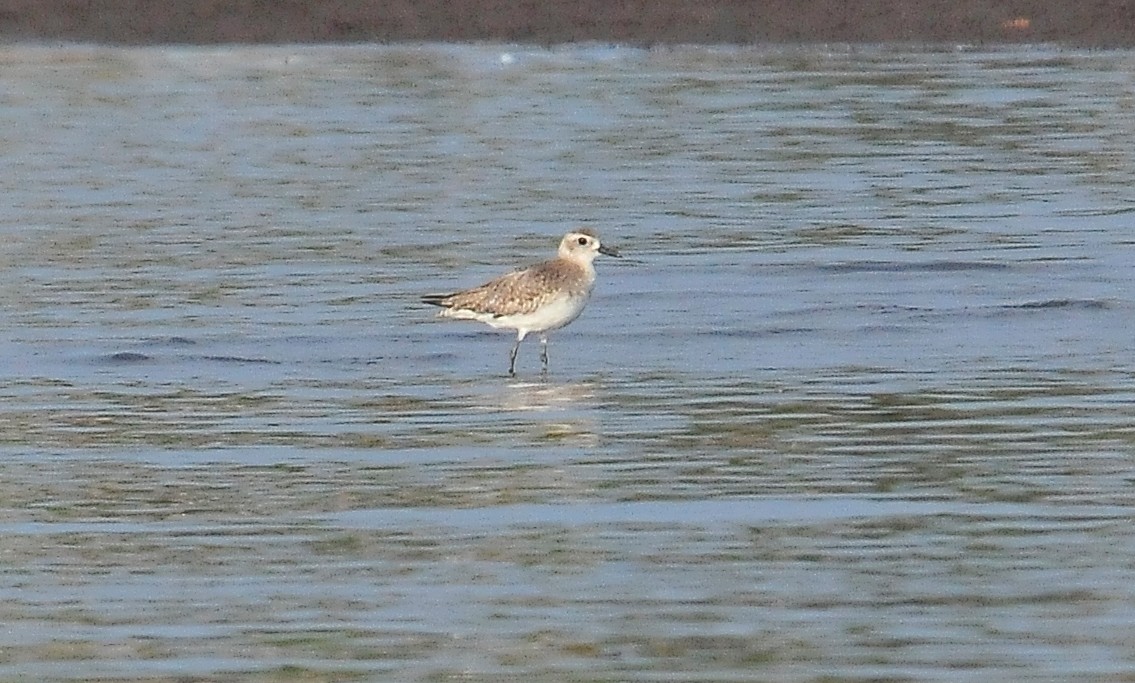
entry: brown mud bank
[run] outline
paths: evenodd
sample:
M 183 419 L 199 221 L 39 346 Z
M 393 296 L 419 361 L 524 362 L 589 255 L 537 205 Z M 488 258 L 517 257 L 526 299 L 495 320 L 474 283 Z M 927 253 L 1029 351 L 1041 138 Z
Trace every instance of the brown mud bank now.
M 707 43 L 834 42 L 838 43 L 917 42 L 998 43 L 1049 42 L 1102 47 L 1135 45 L 1135 1 L 1103 0 L 1038 0 L 1018 1 L 972 0 L 748 0 L 283 0 L 0 0 L 0 40 L 71 41 L 122 44 L 186 43 L 191 44 L 440 41 L 498 41 L 543 44 L 588 41 L 649 45 L 659 43 Z

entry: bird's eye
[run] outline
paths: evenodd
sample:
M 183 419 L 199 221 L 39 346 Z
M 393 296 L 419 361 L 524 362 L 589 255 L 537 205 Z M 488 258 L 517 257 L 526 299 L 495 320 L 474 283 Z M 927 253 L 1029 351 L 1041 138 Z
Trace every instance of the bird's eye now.
M 578 240 L 578 244 L 581 245 L 586 245 L 588 242 L 588 238 L 584 237 L 579 237 Z

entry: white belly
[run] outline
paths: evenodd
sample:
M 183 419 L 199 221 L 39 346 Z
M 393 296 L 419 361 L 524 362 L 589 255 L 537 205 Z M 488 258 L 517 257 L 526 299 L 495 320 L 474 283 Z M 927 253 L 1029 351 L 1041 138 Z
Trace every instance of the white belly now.
M 506 316 L 481 320 L 492 326 L 498 328 L 516 329 L 521 338 L 531 332 L 545 332 L 563 327 L 579 316 L 588 301 L 589 295 L 584 294 L 575 296 L 564 295 L 553 300 L 531 313 Z

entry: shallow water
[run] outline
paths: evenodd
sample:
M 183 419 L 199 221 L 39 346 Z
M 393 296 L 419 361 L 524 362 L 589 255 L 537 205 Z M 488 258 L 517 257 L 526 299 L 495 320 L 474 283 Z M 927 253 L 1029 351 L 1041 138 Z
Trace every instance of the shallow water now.
M 658 49 L 401 46 L 130 49 L 12 46 L 0 50 L 2 172 L 0 365 L 0 528 L 3 532 L 0 680 L 967 681 L 1135 680 L 1135 534 L 1132 530 L 1135 278 L 1130 264 L 1135 166 L 1135 56 L 1127 52 L 905 48 Z M 505 376 L 510 337 L 467 323 L 435 320 L 417 296 L 462 287 L 551 254 L 560 235 L 574 225 L 591 225 L 629 258 L 599 260 L 599 288 L 582 318 L 551 338 L 551 374 L 540 376 L 537 343 L 522 346 L 517 379 Z

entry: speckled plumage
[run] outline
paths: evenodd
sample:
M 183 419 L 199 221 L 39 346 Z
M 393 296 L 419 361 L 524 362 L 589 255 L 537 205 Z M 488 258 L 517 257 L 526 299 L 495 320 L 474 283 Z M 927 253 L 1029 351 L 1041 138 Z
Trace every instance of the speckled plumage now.
M 445 309 L 439 314 L 445 317 L 462 317 L 459 312 L 464 311 L 496 318 L 515 315 L 530 314 L 547 304 L 555 297 L 566 293 L 570 296 L 588 296 L 594 281 L 594 273 L 574 262 L 554 259 L 533 266 L 527 269 L 506 274 L 480 286 L 446 296 L 438 301 Z
M 592 262 L 598 253 L 618 256 L 617 250 L 601 246 L 598 236 L 592 230 L 580 229 L 569 233 L 561 240 L 557 258 L 497 278 L 477 287 L 455 293 L 423 297 L 423 302 L 442 307 L 441 317 L 476 320 L 497 328 L 516 329 L 518 337 L 510 355 L 510 374 L 514 374 L 516 356 L 520 343 L 531 332 L 539 333 L 541 339 L 543 368 L 547 370 L 547 333 L 566 325 L 578 317 L 590 296 L 596 278 Z

